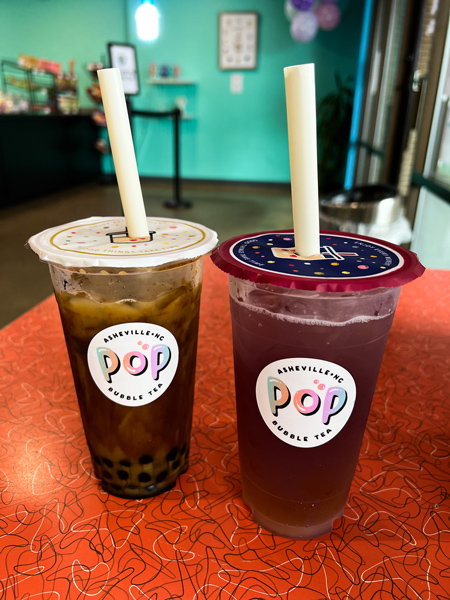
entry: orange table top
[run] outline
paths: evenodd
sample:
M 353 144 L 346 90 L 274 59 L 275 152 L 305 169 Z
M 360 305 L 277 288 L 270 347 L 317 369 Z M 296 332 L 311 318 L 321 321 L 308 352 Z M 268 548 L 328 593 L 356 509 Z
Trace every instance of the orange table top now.
M 148 500 L 123 500 L 104 493 L 92 472 L 55 301 L 49 298 L 0 332 L 0 598 L 76 599 L 245 599 L 417 599 L 448 598 L 450 586 L 450 335 L 449 294 L 450 272 L 430 271 L 403 289 L 382 366 L 355 478 L 344 516 L 336 522 L 332 534 L 310 541 L 294 541 L 275 536 L 257 527 L 240 497 L 230 319 L 228 311 L 227 278 L 206 259 L 201 319 L 194 418 L 189 468 L 172 491 Z

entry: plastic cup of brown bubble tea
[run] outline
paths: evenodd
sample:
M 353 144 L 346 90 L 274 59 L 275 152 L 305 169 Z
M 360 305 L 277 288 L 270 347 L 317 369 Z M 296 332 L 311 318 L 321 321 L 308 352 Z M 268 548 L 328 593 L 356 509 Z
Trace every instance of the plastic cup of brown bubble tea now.
M 172 488 L 178 476 L 187 470 L 192 417 L 203 256 L 216 245 L 216 233 L 198 224 L 172 219 L 147 219 L 148 236 L 137 240 L 127 236 L 125 219 L 112 217 L 86 219 L 44 231 L 29 240 L 29 247 L 48 263 L 60 314 L 85 433 L 96 474 L 105 490 L 115 495 L 130 498 L 153 496 Z
M 48 263 L 61 318 L 86 438 L 96 473 L 106 491 L 125 498 L 142 498 L 156 495 L 173 487 L 178 476 L 187 470 L 192 417 L 203 256 L 217 244 L 216 233 L 199 224 L 173 219 L 147 218 L 139 178 L 120 69 L 104 69 L 97 71 L 124 217 L 93 217 L 46 230 L 30 238 L 28 245 L 43 261 Z

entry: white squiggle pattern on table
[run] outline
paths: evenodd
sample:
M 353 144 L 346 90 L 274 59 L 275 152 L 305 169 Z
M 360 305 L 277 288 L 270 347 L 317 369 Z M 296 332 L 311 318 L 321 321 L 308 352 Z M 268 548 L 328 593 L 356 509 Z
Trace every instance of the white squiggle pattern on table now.
M 233 371 L 225 277 L 207 267 L 201 322 L 198 368 L 190 466 L 173 490 L 159 497 L 143 501 L 118 499 L 102 491 L 93 473 L 81 423 L 55 302 L 51 298 L 0 333 L 0 600 L 43 598 L 47 600 L 94 598 L 103 599 L 282 600 L 349 600 L 378 598 L 435 600 L 449 598 L 450 564 L 450 410 L 448 392 L 450 367 L 448 314 L 440 273 L 425 273 L 424 283 L 403 291 L 381 371 L 355 477 L 345 513 L 329 536 L 309 541 L 292 541 L 272 535 L 257 527 L 241 499 L 233 389 Z

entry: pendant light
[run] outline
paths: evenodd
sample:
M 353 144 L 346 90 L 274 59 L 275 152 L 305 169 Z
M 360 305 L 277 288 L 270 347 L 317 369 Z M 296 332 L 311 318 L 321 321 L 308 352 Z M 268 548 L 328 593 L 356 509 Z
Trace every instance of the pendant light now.
M 145 41 L 153 41 L 159 36 L 159 13 L 152 0 L 144 0 L 137 10 L 135 16 L 137 28 L 137 34 L 139 38 Z

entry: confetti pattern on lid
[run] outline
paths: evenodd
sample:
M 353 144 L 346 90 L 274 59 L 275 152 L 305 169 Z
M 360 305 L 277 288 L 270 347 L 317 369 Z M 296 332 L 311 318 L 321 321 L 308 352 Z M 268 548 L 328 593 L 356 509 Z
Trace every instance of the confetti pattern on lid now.
M 93 217 L 46 230 L 30 238 L 29 246 L 42 260 L 70 267 L 111 266 L 155 266 L 185 259 L 192 259 L 207 253 L 217 244 L 217 236 L 215 232 L 196 223 L 174 219 L 147 218 L 148 236 L 141 238 L 133 238 L 128 235 L 125 219 L 121 217 Z
M 148 220 L 149 230 L 149 236 L 145 238 L 129 238 L 123 218 L 117 218 L 90 224 L 81 224 L 68 227 L 57 232 L 51 238 L 50 243 L 59 250 L 88 254 L 113 256 L 117 255 L 138 256 L 160 253 L 165 253 L 169 250 L 180 250 L 188 248 L 202 241 L 205 237 L 205 232 L 198 227 L 184 222 Z
M 399 268 L 403 265 L 403 259 L 399 253 L 383 245 L 370 242 L 359 239 L 334 235 L 321 235 L 320 242 L 320 256 L 312 258 L 305 258 L 297 256 L 294 246 L 294 234 L 289 235 L 277 233 L 266 233 L 258 236 L 240 240 L 230 248 L 230 255 L 243 264 L 256 267 L 261 270 L 298 277 L 334 279 L 342 279 L 370 277 L 374 277 Z
M 222 243 L 213 252 L 211 257 L 216 266 L 232 276 L 259 284 L 321 292 L 357 292 L 385 287 L 397 287 L 412 281 L 423 274 L 425 270 L 414 253 L 392 243 L 361 235 L 330 231 L 320 231 L 320 254 L 310 257 L 300 257 L 295 251 L 294 234 L 293 230 L 262 232 L 233 238 Z

